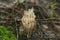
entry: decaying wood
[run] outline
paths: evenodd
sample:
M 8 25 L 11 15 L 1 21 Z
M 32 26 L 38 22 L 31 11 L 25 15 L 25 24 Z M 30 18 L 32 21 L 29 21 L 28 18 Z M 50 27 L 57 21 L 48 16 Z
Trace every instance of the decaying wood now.
M 0 0 L 0 8 L 10 8 L 15 5 L 18 1 L 19 0 Z

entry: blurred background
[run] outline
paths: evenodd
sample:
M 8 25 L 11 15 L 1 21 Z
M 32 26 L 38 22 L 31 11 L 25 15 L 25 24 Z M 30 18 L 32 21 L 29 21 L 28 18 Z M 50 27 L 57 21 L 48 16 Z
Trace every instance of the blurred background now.
M 11 39 L 12 40 L 60 40 L 60 0 L 0 0 L 0 25 L 1 27 L 2 25 L 4 29 L 5 28 L 6 31 L 7 31 L 6 28 L 7 26 L 7 30 L 9 26 L 10 27 L 11 26 L 13 30 L 12 29 L 13 33 L 12 34 L 8 34 L 11 35 L 14 34 L 12 35 L 16 38 L 11 37 L 13 38 L 10 37 L 11 36 L 7 37 L 8 35 L 6 35 L 6 34 L 4 35 L 3 33 L 4 36 L 4 37 L 1 37 L 0 38 L 2 40 L 4 39 L 5 40 L 10 40 L 8 39 L 11 38 Z M 0 30 L 0 32 L 2 33 L 1 31 L 4 33 L 9 33 L 9 31 L 7 32 L 4 32 L 3 30 L 1 30 Z M 0 27 L 0 28 L 1 29 L 3 28 Z M 0 35 L 2 36 L 2 34 L 1 34 Z M 6 39 L 5 37 L 5 36 L 6 36 Z

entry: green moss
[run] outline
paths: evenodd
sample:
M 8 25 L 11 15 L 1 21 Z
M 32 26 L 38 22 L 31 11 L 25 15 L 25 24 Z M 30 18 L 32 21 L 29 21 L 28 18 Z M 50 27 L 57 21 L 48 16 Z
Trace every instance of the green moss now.
M 57 3 L 53 2 L 51 2 L 47 5 L 50 7 L 51 7 L 49 12 L 48 13 L 48 17 L 51 18 L 55 18 L 55 14 L 56 16 L 55 11 L 55 10 Z
M 14 34 L 13 35 L 13 30 L 11 26 L 6 27 L 4 26 L 0 26 L 0 40 L 16 40 L 16 38 Z
M 58 3 L 52 2 L 51 1 L 48 5 L 52 8 L 50 9 L 55 9 L 55 8 L 57 4 Z

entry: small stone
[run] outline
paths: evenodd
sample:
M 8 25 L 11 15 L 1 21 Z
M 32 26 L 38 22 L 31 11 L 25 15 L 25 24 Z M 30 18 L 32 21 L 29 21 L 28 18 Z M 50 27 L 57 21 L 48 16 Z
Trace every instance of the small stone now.
M 47 29 L 48 29 L 48 26 L 47 25 L 43 25 L 44 28 Z

